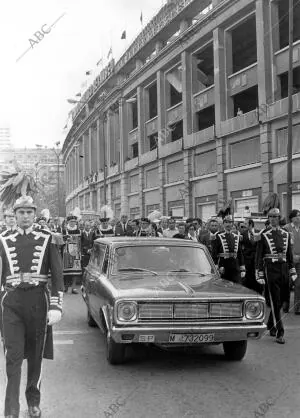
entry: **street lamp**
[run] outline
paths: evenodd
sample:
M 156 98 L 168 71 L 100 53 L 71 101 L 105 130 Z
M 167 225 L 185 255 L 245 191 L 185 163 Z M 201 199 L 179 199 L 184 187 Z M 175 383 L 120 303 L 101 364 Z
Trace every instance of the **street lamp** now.
M 56 157 L 57 161 L 57 196 L 58 218 L 60 215 L 60 177 L 59 173 L 60 161 L 61 150 L 58 148 L 60 144 L 60 141 L 55 142 L 56 148 L 52 148 L 52 150 L 54 153 Z

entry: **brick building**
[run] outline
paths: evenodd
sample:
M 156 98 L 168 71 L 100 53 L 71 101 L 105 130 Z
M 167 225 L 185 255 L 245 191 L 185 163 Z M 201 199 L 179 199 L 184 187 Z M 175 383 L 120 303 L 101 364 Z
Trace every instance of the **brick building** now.
M 229 199 L 233 199 L 235 212 L 242 213 L 247 205 L 253 213 L 259 211 L 264 198 L 272 191 L 279 193 L 282 205 L 286 197 L 288 26 L 288 0 L 175 0 L 165 5 L 141 32 L 118 61 L 112 60 L 89 88 L 73 112 L 73 123 L 63 145 L 67 199 L 67 212 L 79 206 L 83 213 L 96 215 L 104 203 L 111 205 L 117 218 L 122 211 L 133 217 L 144 216 L 156 208 L 167 215 L 210 217 Z M 293 121 L 294 127 L 293 192 L 293 206 L 300 206 L 300 25 L 300 4 L 295 1 L 294 17 L 295 21 L 293 56 L 294 72 Z

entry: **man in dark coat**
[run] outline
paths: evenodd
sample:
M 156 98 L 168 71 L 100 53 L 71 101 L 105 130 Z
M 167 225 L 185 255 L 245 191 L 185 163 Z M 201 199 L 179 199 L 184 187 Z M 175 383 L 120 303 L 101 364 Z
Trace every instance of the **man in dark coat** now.
M 17 229 L 14 233 L 7 236 L 0 236 L 0 264 L 2 264 L 1 281 L 1 306 L 0 325 L 6 361 L 6 368 L 7 380 L 4 416 L 11 418 L 18 418 L 20 409 L 19 397 L 22 361 L 27 357 L 27 377 L 26 396 L 29 417 L 40 417 L 40 389 L 42 362 L 42 358 L 53 358 L 52 325 L 60 321 L 62 313 L 63 285 L 61 257 L 56 247 L 52 242 L 52 235 L 47 231 L 33 229 L 33 225 L 36 209 L 31 197 L 23 196 L 14 204 L 14 210 L 17 222 Z M 51 274 L 51 294 L 47 287 L 49 270 Z
M 245 278 L 245 270 L 244 259 L 241 246 L 240 235 L 232 230 L 233 224 L 233 220 L 231 215 L 225 216 L 223 221 L 224 231 L 216 233 L 216 239 L 212 243 L 212 257 L 222 277 L 227 280 L 237 283 L 241 283 L 241 279 Z
M 258 281 L 262 284 L 266 285 L 265 295 L 267 303 L 271 308 L 267 326 L 271 336 L 276 336 L 276 342 L 280 344 L 284 344 L 284 329 L 281 317 L 281 310 L 284 301 L 288 301 L 289 291 L 289 274 L 294 282 L 298 278 L 294 267 L 290 233 L 279 226 L 280 218 L 280 213 L 279 209 L 275 208 L 269 211 L 268 216 L 270 223 L 270 228 L 263 230 L 260 234 L 260 239 L 257 244 L 256 265 L 258 272 Z
M 115 236 L 133 236 L 133 229 L 128 222 L 128 218 L 127 215 L 122 214 L 121 217 L 120 222 L 117 223 L 115 229 Z
M 90 257 L 90 254 L 93 247 L 94 240 L 96 239 L 96 235 L 94 231 L 93 231 L 91 227 L 91 223 L 87 220 L 84 225 L 84 229 L 81 234 L 81 250 L 82 254 L 81 261 L 82 271 L 84 271 L 84 268 L 88 265 Z

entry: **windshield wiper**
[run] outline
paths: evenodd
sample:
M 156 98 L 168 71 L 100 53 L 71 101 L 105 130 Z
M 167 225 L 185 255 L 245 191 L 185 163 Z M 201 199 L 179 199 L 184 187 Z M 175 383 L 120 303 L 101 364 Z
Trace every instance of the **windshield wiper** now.
M 120 271 L 132 271 L 147 272 L 151 273 L 155 275 L 159 275 L 158 274 L 157 272 L 146 269 L 140 268 L 129 267 L 127 268 L 121 268 L 117 270 Z
M 179 269 L 177 270 L 171 270 L 168 272 L 175 272 L 173 273 L 180 272 L 185 272 L 195 274 L 197 274 L 203 277 L 209 275 L 211 275 L 211 273 L 196 272 L 185 269 Z

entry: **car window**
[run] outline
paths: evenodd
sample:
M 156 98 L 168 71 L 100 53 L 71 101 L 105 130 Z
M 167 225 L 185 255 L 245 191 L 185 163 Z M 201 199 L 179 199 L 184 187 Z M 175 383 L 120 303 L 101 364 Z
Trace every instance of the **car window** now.
M 202 248 L 198 247 L 174 245 L 167 246 L 163 245 L 143 245 L 139 246 L 132 246 L 116 248 L 112 260 L 111 274 L 117 274 L 121 271 L 127 271 L 130 269 L 143 269 L 153 271 L 158 273 L 162 272 L 163 273 L 180 270 L 185 272 L 194 273 L 213 274 L 215 273 L 215 269 L 213 265 Z
M 101 269 L 104 257 L 106 246 L 98 244 L 94 244 L 93 252 L 92 252 L 90 261 L 90 265 L 98 270 L 100 270 Z

